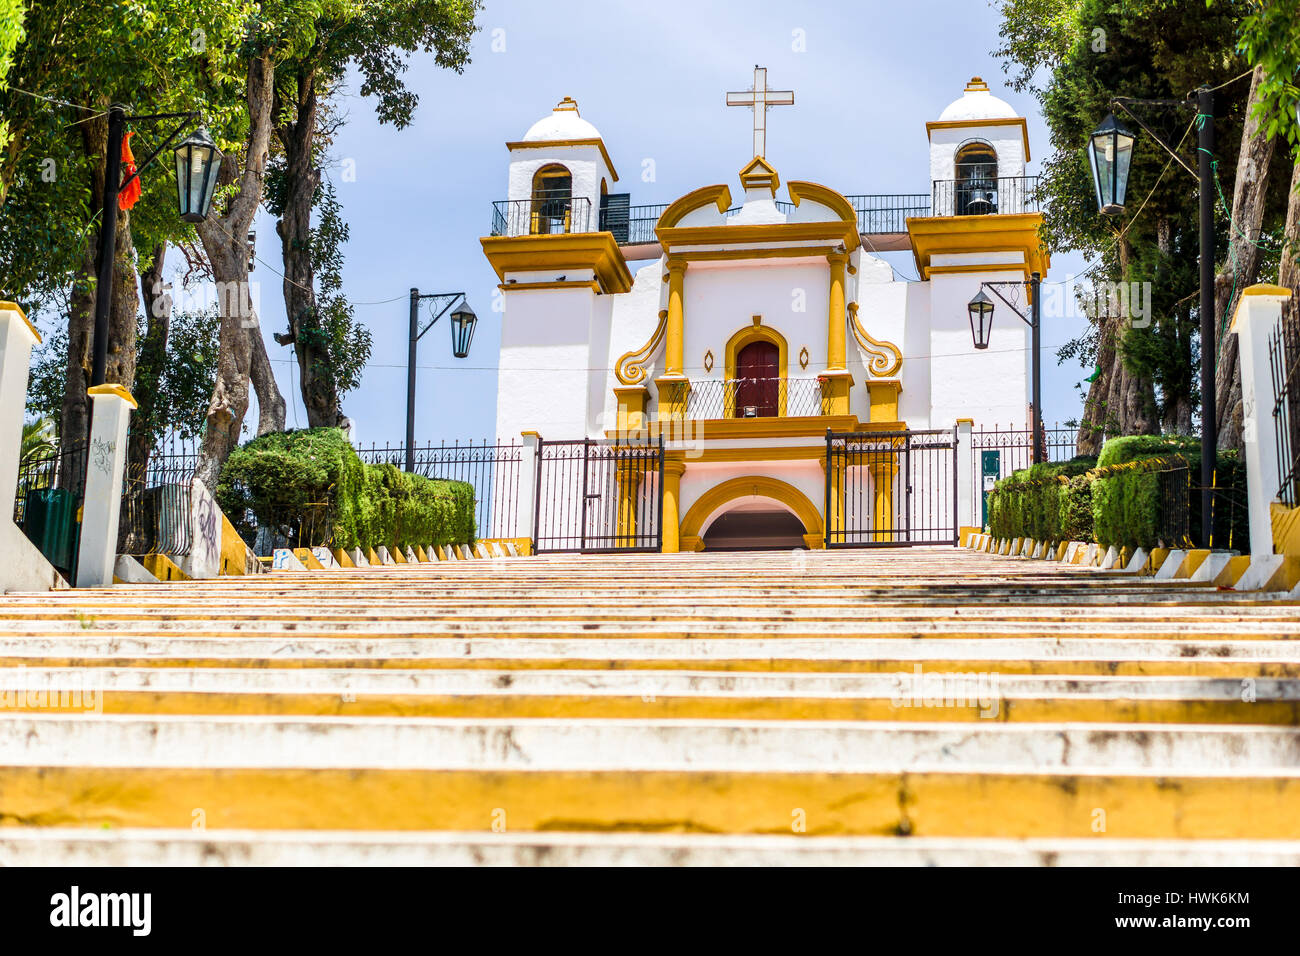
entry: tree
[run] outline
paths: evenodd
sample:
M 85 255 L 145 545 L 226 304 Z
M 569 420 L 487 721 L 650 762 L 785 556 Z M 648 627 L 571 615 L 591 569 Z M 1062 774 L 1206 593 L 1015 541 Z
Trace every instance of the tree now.
M 419 99 L 401 80 L 411 53 L 418 49 L 434 53 L 437 65 L 460 72 L 469 59 L 468 44 L 475 30 L 474 17 L 481 6 L 478 0 L 343 0 L 325 4 L 315 26 L 313 42 L 299 55 L 281 64 L 275 91 L 275 137 L 279 150 L 267 203 L 276 216 L 284 267 L 283 291 L 289 330 L 275 340 L 295 348 L 304 407 L 311 427 L 345 425 L 339 397 L 356 383 L 345 364 L 355 365 L 356 347 L 363 342 L 368 355 L 370 338 L 352 325 L 351 312 L 336 285 L 328 306 L 316 293 L 316 275 L 325 242 L 333 245 L 328 257 L 338 259 L 340 218 L 333 190 L 323 188 L 321 165 L 333 127 L 328 98 L 341 87 L 348 66 L 355 66 L 362 78 L 361 94 L 373 98 L 379 120 L 401 129 L 410 124 Z M 313 208 L 321 213 L 320 228 L 311 226 Z
M 1079 451 L 1094 452 L 1106 435 L 1192 430 L 1200 346 L 1192 332 L 1199 324 L 1196 299 L 1197 195 L 1190 175 L 1143 131 L 1130 174 L 1127 213 L 1118 223 L 1098 215 L 1082 146 L 1117 96 L 1181 100 L 1202 84 L 1221 87 L 1216 94 L 1216 156 L 1223 182 L 1234 182 L 1249 88 L 1239 79 L 1248 66 L 1237 50 L 1235 11 L 1217 6 L 1207 10 L 1196 0 L 1002 0 L 1002 59 L 1014 85 L 1032 91 L 1042 105 L 1053 152 L 1045 161 L 1041 189 L 1049 210 L 1042 237 L 1053 251 L 1078 250 L 1097 262 L 1092 282 L 1151 282 L 1154 321 L 1142 328 L 1114 310 L 1097 310 L 1090 333 L 1061 352 L 1061 358 L 1080 357 L 1097 365 L 1089 385 L 1079 437 Z M 1190 164 L 1195 134 L 1188 111 L 1147 110 L 1134 106 L 1146 123 L 1175 145 Z M 1281 204 L 1264 205 L 1260 216 L 1265 231 L 1281 223 Z M 1219 228 L 1221 255 L 1229 250 L 1225 230 Z M 1277 172 L 1265 162 L 1269 178 Z

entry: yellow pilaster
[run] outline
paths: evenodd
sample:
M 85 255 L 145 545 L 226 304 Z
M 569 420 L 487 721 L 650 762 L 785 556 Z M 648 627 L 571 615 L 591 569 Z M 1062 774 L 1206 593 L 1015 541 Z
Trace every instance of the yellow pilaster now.
M 685 462 L 680 460 L 666 459 L 663 464 L 664 487 L 662 516 L 663 542 L 662 549 L 663 553 L 678 553 L 680 549 L 680 481 L 685 469 Z
M 878 542 L 888 542 L 894 540 L 894 512 L 892 499 L 893 491 L 893 480 L 898 471 L 898 466 L 893 456 L 889 456 L 884 460 L 871 461 L 870 468 L 873 485 L 873 504 L 872 527 L 875 532 L 874 540 Z
M 669 293 L 666 328 L 665 363 L 665 375 L 671 377 L 684 375 L 684 278 L 688 263 L 684 260 L 670 258 L 667 265 L 668 273 Z
M 827 256 L 830 269 L 827 351 L 827 372 L 845 371 L 846 367 L 846 336 L 845 271 L 849 256 L 847 252 L 830 252 Z
M 616 478 L 618 486 L 617 540 L 616 547 L 633 547 L 636 543 L 635 538 L 637 531 L 637 506 L 640 499 L 641 481 L 644 473 L 640 468 L 628 463 L 617 469 Z
M 680 422 L 686 420 L 688 400 L 690 389 L 690 380 L 683 376 L 665 376 L 655 379 L 658 392 L 657 421 L 662 422 L 676 421 Z
M 870 402 L 869 421 L 874 423 L 899 421 L 899 396 L 902 390 L 901 382 L 897 379 L 869 380 L 867 386 Z
M 617 423 L 617 430 L 623 434 L 645 430 L 647 426 L 645 413 L 648 397 L 646 387 L 638 385 L 630 387 L 615 387 L 614 391 L 618 402 Z

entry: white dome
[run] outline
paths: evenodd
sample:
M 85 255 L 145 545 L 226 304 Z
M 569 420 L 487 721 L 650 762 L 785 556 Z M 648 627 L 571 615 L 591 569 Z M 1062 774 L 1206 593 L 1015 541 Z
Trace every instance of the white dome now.
M 987 84 L 979 77 L 973 77 L 967 86 L 962 97 L 950 104 L 940 115 L 940 121 L 976 121 L 986 119 L 997 119 L 1016 118 L 1020 116 L 1011 105 L 990 93 Z
M 538 142 L 581 139 L 601 139 L 600 133 L 593 125 L 580 117 L 576 101 L 566 96 L 549 114 L 533 124 L 523 138 L 524 142 Z

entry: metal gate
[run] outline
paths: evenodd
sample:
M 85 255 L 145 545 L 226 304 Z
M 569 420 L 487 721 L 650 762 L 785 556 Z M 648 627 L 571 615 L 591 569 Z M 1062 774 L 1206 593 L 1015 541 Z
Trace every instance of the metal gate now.
M 954 545 L 958 544 L 957 432 L 953 429 L 883 432 L 826 433 L 825 547 L 878 547 L 932 545 Z
M 661 551 L 662 547 L 663 437 L 653 442 L 604 441 L 598 440 L 540 441 L 538 448 L 534 553 L 563 552 Z

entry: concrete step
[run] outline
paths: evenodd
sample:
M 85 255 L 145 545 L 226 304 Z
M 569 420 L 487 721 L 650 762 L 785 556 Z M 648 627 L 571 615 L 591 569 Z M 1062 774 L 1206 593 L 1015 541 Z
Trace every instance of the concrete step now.
M 1300 841 L 1139 840 L 1110 838 L 1036 839 L 805 836 L 650 833 L 553 833 L 193 830 L 189 828 L 92 831 L 71 828 L 0 829 L 0 865 L 9 866 L 537 866 L 1073 866 L 1300 866 Z
M 510 718 L 566 716 L 572 718 L 942 721 L 1090 721 L 1120 723 L 1230 723 L 1293 726 L 1300 722 L 1300 680 L 1175 677 L 1135 678 L 919 673 L 873 674 L 789 672 L 629 671 L 396 669 L 103 668 L 88 672 L 86 668 L 28 668 L 0 673 L 0 700 L 6 713 L 76 713 L 196 715 L 373 716 Z

